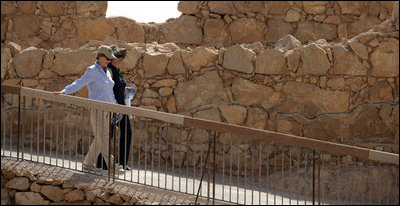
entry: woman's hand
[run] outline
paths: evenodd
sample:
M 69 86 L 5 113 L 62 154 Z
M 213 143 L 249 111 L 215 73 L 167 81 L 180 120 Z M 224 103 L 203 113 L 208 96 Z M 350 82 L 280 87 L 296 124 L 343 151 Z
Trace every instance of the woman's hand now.
M 53 94 L 57 95 L 61 94 L 65 94 L 63 92 L 59 91 L 54 91 Z

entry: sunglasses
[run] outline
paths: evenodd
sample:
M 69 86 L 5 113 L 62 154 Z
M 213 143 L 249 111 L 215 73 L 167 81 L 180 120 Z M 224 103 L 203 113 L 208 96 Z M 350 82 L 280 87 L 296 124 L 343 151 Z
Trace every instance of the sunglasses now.
M 123 58 L 124 56 L 121 54 L 116 54 L 115 57 L 119 58 Z

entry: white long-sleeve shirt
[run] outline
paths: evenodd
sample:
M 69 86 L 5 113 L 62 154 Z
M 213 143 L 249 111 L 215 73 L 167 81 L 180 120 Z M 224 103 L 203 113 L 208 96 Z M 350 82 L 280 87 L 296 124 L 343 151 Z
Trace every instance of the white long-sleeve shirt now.
M 76 92 L 86 85 L 88 86 L 89 99 L 97 100 L 112 103 L 116 103 L 116 100 L 113 91 L 114 82 L 108 69 L 107 68 L 105 73 L 104 71 L 98 63 L 97 60 L 94 65 L 88 67 L 84 75 L 79 78 L 69 85 L 68 85 L 61 91 L 65 94 L 72 94 Z

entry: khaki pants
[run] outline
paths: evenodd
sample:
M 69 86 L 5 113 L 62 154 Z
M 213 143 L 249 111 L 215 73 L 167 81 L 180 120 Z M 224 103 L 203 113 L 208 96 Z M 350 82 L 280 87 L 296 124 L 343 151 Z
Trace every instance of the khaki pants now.
M 90 146 L 89 150 L 83 162 L 84 165 L 92 166 L 96 163 L 98 155 L 102 153 L 108 168 L 110 168 L 108 164 L 109 152 L 109 136 L 110 116 L 108 112 L 99 111 L 91 108 L 90 113 L 90 118 L 92 130 L 94 134 L 94 139 Z M 114 163 L 113 155 L 111 155 L 111 163 Z

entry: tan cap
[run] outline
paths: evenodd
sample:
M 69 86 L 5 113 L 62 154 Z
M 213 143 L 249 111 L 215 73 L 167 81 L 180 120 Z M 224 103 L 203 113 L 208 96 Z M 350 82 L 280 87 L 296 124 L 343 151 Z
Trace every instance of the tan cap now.
M 112 45 L 110 46 L 113 51 L 113 54 L 116 55 L 117 53 L 121 53 L 123 58 L 125 58 L 126 54 L 126 48 L 119 47 L 116 45 Z
M 98 54 L 102 54 L 108 58 L 109 59 L 114 59 L 116 58 L 111 47 L 104 45 L 103 45 L 99 47 L 97 52 Z

